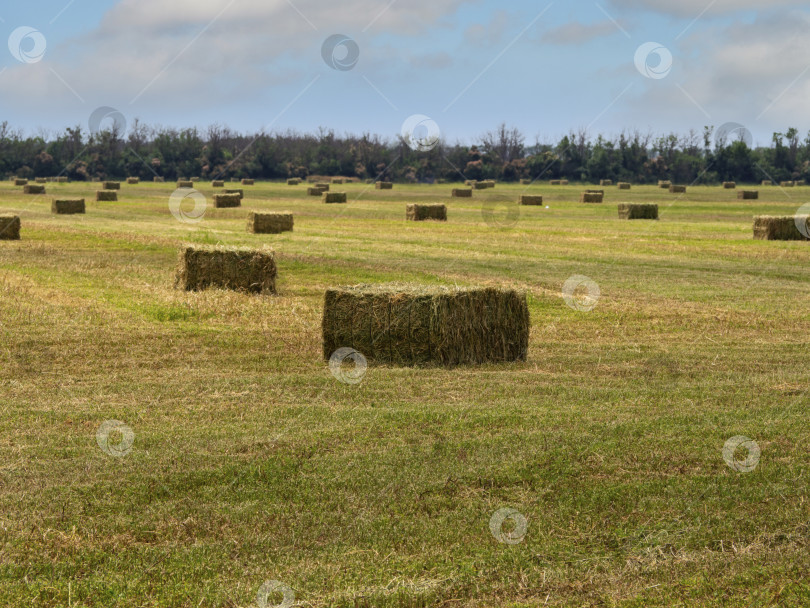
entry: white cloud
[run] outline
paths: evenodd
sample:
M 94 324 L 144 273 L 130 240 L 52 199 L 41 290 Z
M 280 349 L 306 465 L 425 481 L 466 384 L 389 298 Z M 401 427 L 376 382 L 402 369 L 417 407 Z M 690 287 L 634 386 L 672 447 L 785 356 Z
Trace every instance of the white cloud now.
M 765 11 L 795 7 L 805 7 L 807 4 L 806 0 L 717 0 L 713 2 L 709 0 L 612 0 L 612 5 L 623 10 L 643 10 L 681 17 L 696 17 L 701 14 L 708 16 L 735 13 L 748 10 Z

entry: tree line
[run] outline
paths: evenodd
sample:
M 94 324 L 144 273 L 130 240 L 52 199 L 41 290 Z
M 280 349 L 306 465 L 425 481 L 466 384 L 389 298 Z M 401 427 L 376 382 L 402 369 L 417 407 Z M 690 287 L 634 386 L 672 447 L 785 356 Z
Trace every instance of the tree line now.
M 321 128 L 317 133 L 280 132 L 276 133 L 241 134 L 215 124 L 204 130 L 152 127 L 137 121 L 124 132 L 117 127 L 91 132 L 77 126 L 56 134 L 26 135 L 9 127 L 7 122 L 0 123 L 0 175 L 25 178 L 65 176 L 72 180 L 119 179 L 132 176 L 147 180 L 160 176 L 168 181 L 193 176 L 203 179 L 255 178 L 268 180 L 312 176 L 335 176 L 403 182 L 425 182 L 494 179 L 508 182 L 523 179 L 566 179 L 591 183 L 604 179 L 645 184 L 667 179 L 677 183 L 757 182 L 766 179 L 777 181 L 810 179 L 810 132 L 802 141 L 796 128 L 774 134 L 770 147 L 752 147 L 742 131 L 730 135 L 711 126 L 683 135 L 624 131 L 616 137 L 591 136 L 584 130 L 572 131 L 558 141 L 528 144 L 519 130 L 502 125 L 480 136 L 472 145 L 442 141 L 417 149 L 405 138 L 388 139 L 372 134 L 338 136 L 333 130 Z

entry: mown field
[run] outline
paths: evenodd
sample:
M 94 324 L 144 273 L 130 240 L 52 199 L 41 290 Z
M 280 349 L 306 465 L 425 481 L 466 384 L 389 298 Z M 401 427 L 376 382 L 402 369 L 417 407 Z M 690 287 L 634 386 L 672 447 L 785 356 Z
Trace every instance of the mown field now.
M 276 592 L 265 601 L 256 595 L 265 581 L 281 581 L 303 607 L 810 606 L 810 423 L 810 243 L 753 241 L 752 215 L 794 213 L 810 196 L 810 189 L 760 188 L 760 201 L 737 201 L 735 191 L 696 186 L 679 196 L 653 187 L 607 188 L 603 205 L 578 203 L 583 186 L 505 185 L 475 193 L 473 200 L 449 200 L 450 185 L 396 186 L 392 192 L 348 184 L 349 205 L 325 205 L 304 193 L 306 186 L 250 185 L 242 209 L 207 209 L 202 223 L 182 224 L 168 210 L 173 184 L 122 185 L 119 202 L 95 203 L 96 184 L 47 184 L 48 196 L 26 196 L 7 182 L 0 184 L 0 208 L 22 216 L 22 241 L 0 241 L 0 605 L 39 607 L 238 607 L 292 604 Z M 324 291 L 328 286 L 387 281 L 524 287 L 528 292 L 532 328 L 527 362 L 456 369 L 370 366 L 361 383 L 349 386 L 334 378 L 321 354 L 320 325 Z M 220 291 L 185 293 L 172 288 L 178 249 L 181 242 L 274 246 L 279 269 L 278 296 L 263 297 Z M 251 235 L 244 230 L 248 209 L 293 211 L 296 230 L 280 235 Z M 562 284 L 574 274 L 596 281 L 602 294 L 592 311 L 575 311 L 562 300 Z M 121 458 L 106 454 L 97 443 L 96 432 L 106 420 L 123 421 L 133 432 L 131 451 Z M 740 434 L 757 442 L 762 456 L 751 472 L 736 471 L 724 461 L 723 444 Z M 512 508 L 526 518 L 526 535 L 513 544 L 498 542 L 489 526 L 493 513 Z M 405 223 L 406 201 L 447 202 L 448 223 Z M 659 202 L 660 221 L 619 221 L 616 206 L 620 201 Z M 86 196 L 87 215 L 51 216 L 50 196 Z M 514 223 L 499 221 L 523 191 L 546 195 L 546 207 L 522 207 Z

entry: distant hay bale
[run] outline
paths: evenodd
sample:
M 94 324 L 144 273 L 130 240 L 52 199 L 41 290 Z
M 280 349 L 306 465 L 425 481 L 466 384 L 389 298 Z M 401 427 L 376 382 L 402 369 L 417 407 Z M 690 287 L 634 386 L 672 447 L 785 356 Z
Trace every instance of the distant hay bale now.
M 211 183 L 211 187 L 214 188 L 224 188 L 225 183 L 224 180 L 213 180 Z
M 737 192 L 737 198 L 740 200 L 756 200 L 760 197 L 758 191 L 741 190 Z
M 389 182 L 377 181 L 375 184 L 375 189 L 380 190 L 389 190 L 393 189 L 393 183 Z
M 241 206 L 242 196 L 238 193 L 219 193 L 214 195 L 214 208 L 233 208 Z
M 20 240 L 20 232 L 21 224 L 20 217 L 16 215 L 7 213 L 0 214 L 0 240 Z
M 736 189 L 736 182 L 723 182 L 722 185 L 724 189 Z
M 520 195 L 519 200 L 519 205 L 543 205 L 544 200 L 542 195 Z
M 810 215 L 806 216 L 758 216 L 754 217 L 753 231 L 755 239 L 764 240 L 810 240 L 807 235 L 810 235 Z M 804 226 L 804 233 L 799 230 L 799 226 Z
M 332 184 L 341 185 L 345 183 L 347 181 L 343 178 L 332 178 L 331 182 Z
M 242 179 L 241 182 L 242 185 L 249 185 L 251 186 L 255 184 L 255 180 L 253 179 Z
M 601 179 L 599 185 L 602 186 L 612 186 L 613 184 L 612 180 L 608 179 L 603 179 L 602 181 Z
M 603 194 L 596 192 L 584 192 L 581 194 L 580 203 L 603 203 Z
M 24 194 L 44 194 L 46 191 L 44 185 L 37 184 L 35 185 L 30 184 L 24 186 Z
M 495 188 L 496 182 L 493 180 L 485 180 L 484 182 L 485 188 L 489 189 L 490 188 Z
M 85 199 L 52 199 L 51 212 L 54 214 L 85 214 Z
M 774 183 L 770 180 L 762 180 L 761 185 L 764 186 L 772 186 L 773 184 Z
M 453 189 L 450 195 L 454 198 L 471 198 L 473 193 L 472 189 Z
M 487 183 L 483 181 L 478 181 L 480 182 L 475 182 L 472 186 L 473 189 L 478 190 L 483 190 L 488 188 L 488 187 Z
M 520 185 L 531 185 L 532 183 L 533 182 L 529 179 L 521 179 L 520 181 Z
M 153 182 L 158 183 L 164 183 L 166 178 L 157 176 L 153 178 Z
M 108 190 L 120 190 L 121 186 L 120 182 L 109 181 L 105 181 L 103 184 L 103 189 Z
M 126 181 L 128 185 L 135 185 L 140 183 L 140 181 L 138 177 L 128 177 Z
M 443 221 L 447 221 L 447 209 L 445 204 L 423 204 L 413 203 L 406 206 L 406 221 L 424 221 L 428 220 Z
M 116 202 L 118 199 L 116 191 L 112 190 L 100 190 L 96 192 L 96 202 Z
M 210 288 L 219 288 L 258 294 L 276 294 L 275 282 L 277 274 L 274 252 L 269 249 L 258 249 L 215 246 L 197 246 L 187 245 L 180 248 L 179 263 L 174 287 L 189 291 L 198 291 Z
M 798 180 L 794 182 L 796 186 L 804 186 L 806 185 L 806 181 L 804 180 Z
M 66 176 L 60 176 L 56 178 L 57 183 L 67 183 L 68 181 L 68 177 Z
M 325 191 L 317 187 L 311 187 L 307 188 L 307 195 L 312 196 L 316 196 L 320 197 Z
M 330 191 L 330 184 L 323 182 L 317 182 L 316 184 L 315 182 L 315 187 L 320 189 L 323 191 L 321 192 L 326 192 Z
M 658 183 L 658 187 L 664 189 L 668 189 L 672 186 L 672 182 L 667 180 L 659 180 Z
M 178 180 L 176 187 L 179 189 L 180 188 L 192 188 L 195 186 L 194 185 L 193 181 L 189 180 Z
M 14 180 L 14 185 L 17 186 L 24 186 L 28 184 L 28 180 L 26 179 L 21 179 L 19 178 Z
M 201 178 L 199 177 L 192 177 L 191 176 L 190 181 L 195 182 L 197 182 L 201 180 Z
M 247 230 L 249 232 L 259 234 L 276 234 L 288 231 L 293 231 L 294 219 L 292 213 L 269 212 L 251 212 L 248 217 Z
M 676 185 L 671 185 L 669 188 L 669 192 L 672 193 L 685 193 L 686 191 L 686 186 Z
M 569 180 L 565 179 L 561 179 L 563 180 L 560 180 L 560 185 L 565 186 L 569 185 Z
M 562 180 L 550 180 L 550 185 L 555 186 L 563 185 L 562 184 Z
M 795 186 L 795 182 L 791 181 L 784 181 L 780 183 L 780 186 L 784 188 L 789 187 L 793 187 Z
M 300 184 L 301 180 L 297 178 L 291 178 L 287 179 L 287 185 L 292 186 L 296 186 Z
M 40 184 L 45 184 L 49 181 L 45 178 L 41 178 L 37 177 L 36 179 L 35 177 L 35 183 Z
M 477 182 L 477 180 L 465 180 L 464 184 L 467 186 L 472 187 L 474 187 Z
M 617 185 L 619 189 L 624 190 L 630 190 L 632 185 L 628 182 L 617 182 L 619 183 Z
M 322 326 L 324 356 L 327 360 L 338 349 L 344 347 L 356 350 L 370 361 L 410 366 L 433 363 L 446 366 L 521 361 L 527 358 L 530 324 L 526 293 L 510 289 L 393 285 L 366 285 L 328 289 L 325 296 Z
M 620 203 L 618 207 L 619 219 L 626 219 L 630 220 L 635 219 L 658 219 L 658 205 L 651 203 Z
M 347 194 L 344 192 L 322 192 L 322 202 L 331 204 L 336 203 L 347 203 Z

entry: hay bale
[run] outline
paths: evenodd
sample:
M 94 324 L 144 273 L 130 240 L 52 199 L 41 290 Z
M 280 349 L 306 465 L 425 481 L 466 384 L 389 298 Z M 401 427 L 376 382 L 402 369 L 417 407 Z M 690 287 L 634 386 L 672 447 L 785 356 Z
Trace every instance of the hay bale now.
M 586 189 L 585 192 L 588 193 L 596 194 L 600 194 L 604 196 L 604 190 L 588 189 Z
M 532 183 L 532 181 L 528 179 L 521 179 L 520 181 L 520 185 L 531 185 Z
M 686 191 L 686 186 L 676 185 L 670 185 L 669 190 L 670 193 L 685 193 Z
M 192 177 L 191 176 L 190 181 L 195 182 L 197 182 L 201 180 L 201 178 L 199 177 Z
M 215 246 L 201 246 L 187 245 L 180 248 L 179 263 L 174 287 L 189 291 L 198 291 L 210 288 L 219 288 L 251 293 L 276 294 L 275 282 L 277 271 L 273 250 L 267 249 L 258 249 Z
M 139 184 L 140 181 L 138 177 L 128 177 L 126 181 L 128 185 L 135 185 Z
M 293 213 L 265 212 L 251 212 L 248 217 L 248 221 L 247 228 L 248 232 L 259 234 L 277 234 L 286 231 L 293 231 Z
M 68 177 L 64 176 L 60 176 L 56 178 L 57 183 L 67 183 L 68 181 Z
M 330 191 L 330 184 L 322 182 L 317 182 L 316 184 L 315 182 L 315 187 L 321 189 L 322 192 L 326 192 Z
M 85 199 L 52 199 L 51 212 L 54 214 L 85 214 Z
M 333 178 L 331 181 L 332 184 L 341 185 L 345 183 L 345 179 L 341 178 Z
M 24 194 L 44 194 L 46 191 L 44 185 L 35 184 L 37 185 L 28 184 L 24 186 Z
M 542 195 L 520 195 L 519 200 L 519 205 L 543 205 L 544 201 Z
M 211 183 L 211 187 L 214 188 L 224 188 L 225 183 L 224 180 L 213 180 Z
M 569 180 L 563 179 L 561 180 L 560 181 L 560 185 L 565 186 L 569 185 Z
M 316 196 L 320 197 L 325 191 L 317 187 L 311 187 L 307 188 L 307 195 L 312 196 Z
M 658 187 L 664 189 L 668 189 L 672 186 L 672 182 L 671 181 L 663 180 L 659 180 L 658 183 Z
M 176 186 L 178 189 L 181 188 L 192 188 L 194 187 L 194 183 L 190 180 L 178 180 Z
M 326 290 L 323 321 L 322 321 L 324 357 L 328 359 L 338 348 L 347 347 L 359 351 L 370 361 L 407 365 L 434 363 L 444 365 L 476 364 L 526 360 L 530 325 L 526 294 L 515 290 L 488 288 L 468 288 L 402 285 L 363 285 Z
M 725 189 L 736 189 L 736 182 L 723 182 L 721 186 Z
M 798 180 L 794 182 L 796 186 L 804 186 L 806 185 L 806 181 L 804 180 Z
M 753 231 L 755 239 L 766 240 L 810 240 L 807 235 L 810 235 L 810 215 L 806 216 L 754 216 Z M 799 230 L 799 226 L 804 226 L 804 233 Z
M 485 184 L 485 188 L 489 189 L 491 188 L 495 188 L 495 184 L 497 183 L 493 180 L 485 180 L 483 183 Z
M 99 202 L 103 201 L 106 202 L 115 202 L 118 200 L 117 196 L 117 192 L 113 190 L 100 190 L 96 192 L 96 201 Z
M 794 187 L 795 185 L 796 184 L 792 181 L 784 181 L 780 183 L 780 186 L 784 188 L 789 187 Z
M 428 220 L 443 221 L 447 221 L 447 209 L 445 204 L 421 204 L 415 203 L 413 204 L 408 204 L 406 208 L 406 221 L 424 221 Z
M 581 194 L 580 203 L 603 203 L 603 194 L 596 192 L 584 192 Z
M 108 190 L 120 190 L 121 186 L 120 182 L 109 181 L 105 181 L 103 184 L 103 189 Z
M 241 182 L 242 185 L 251 185 L 251 186 L 255 184 L 255 180 L 253 179 L 242 179 Z
M 294 186 L 298 186 L 301 182 L 301 180 L 297 178 L 291 178 L 287 180 L 287 185 Z
M 238 194 L 240 198 L 240 199 L 244 199 L 244 190 L 242 189 L 225 189 L 225 194 Z
M 166 178 L 157 176 L 153 178 L 153 182 L 158 183 L 164 183 Z
M 472 198 L 472 189 L 453 189 L 451 195 L 454 198 Z
M 628 182 L 618 182 L 617 187 L 621 190 L 630 190 L 632 185 Z
M 467 186 L 472 187 L 474 187 L 477 182 L 477 180 L 465 180 L 464 184 Z
M 634 219 L 658 219 L 658 205 L 650 203 L 620 203 L 618 207 L 619 218 L 631 220 Z
M 26 179 L 15 179 L 14 181 L 14 185 L 17 186 L 24 186 L 28 184 L 28 180 Z
M 762 180 L 761 185 L 764 186 L 772 186 L 773 184 L 774 183 L 770 180 Z
M 756 200 L 760 197 L 758 191 L 741 190 L 737 192 L 737 198 L 740 200 Z
M 380 190 L 392 190 L 393 188 L 393 183 L 389 182 L 377 181 L 375 184 L 375 189 Z
M 603 179 L 602 181 L 601 179 L 599 185 L 602 186 L 612 186 L 613 184 L 612 180 L 608 179 Z
M 562 180 L 550 180 L 550 185 L 555 186 L 563 185 L 562 184 Z
M 478 182 L 475 182 L 472 187 L 473 189 L 478 190 L 483 190 L 488 188 L 488 186 L 486 182 L 482 181 Z
M 322 202 L 331 204 L 334 203 L 347 203 L 347 194 L 344 192 L 322 192 Z
M 49 181 L 45 178 L 35 178 L 35 183 L 38 184 L 45 184 Z
M 241 206 L 242 196 L 238 193 L 223 193 L 214 195 L 214 208 L 233 208 Z
M 0 240 L 20 240 L 20 232 L 21 224 L 20 217 L 16 215 L 7 213 L 0 214 Z

